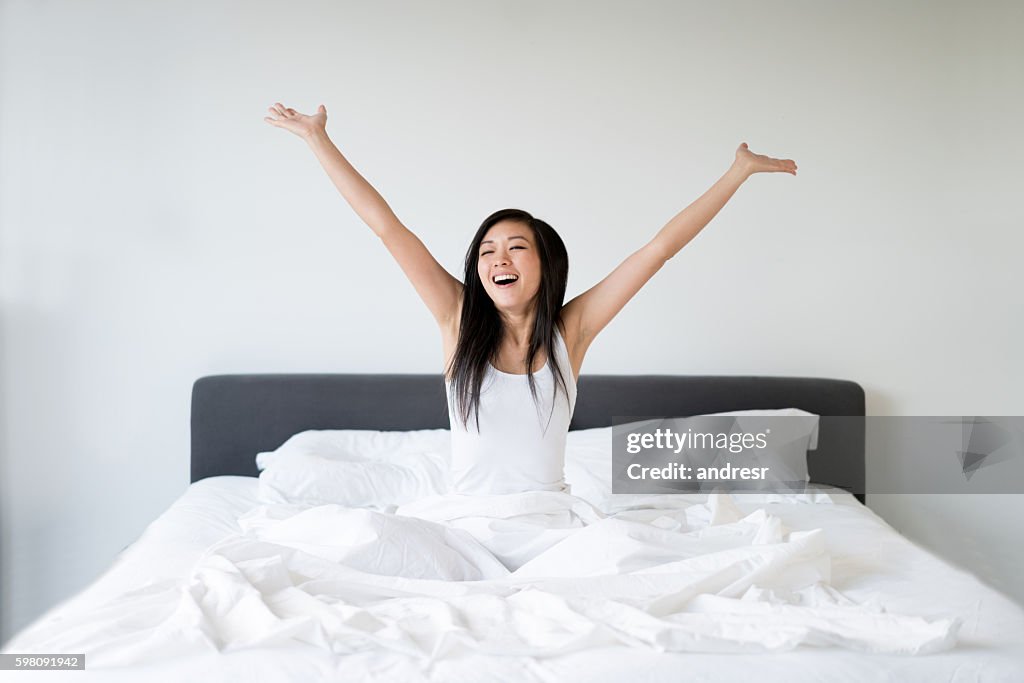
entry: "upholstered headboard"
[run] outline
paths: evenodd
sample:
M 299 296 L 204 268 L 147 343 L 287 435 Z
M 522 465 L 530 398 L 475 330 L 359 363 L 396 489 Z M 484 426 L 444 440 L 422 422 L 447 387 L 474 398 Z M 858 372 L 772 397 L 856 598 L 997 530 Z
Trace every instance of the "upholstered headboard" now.
M 240 374 L 201 377 L 193 385 L 191 413 L 191 481 L 218 475 L 259 476 L 254 457 L 258 452 L 273 450 L 294 434 L 307 429 L 350 429 L 405 430 L 450 428 L 442 375 L 380 374 Z M 586 375 L 579 378 L 577 401 L 570 430 L 609 426 L 614 416 L 686 416 L 735 410 L 797 408 L 823 416 L 864 416 L 866 407 L 863 389 L 852 381 L 815 378 L 740 376 Z M 865 460 L 862 420 L 821 420 L 817 449 L 810 452 L 808 463 L 811 481 L 846 488 L 864 502 Z

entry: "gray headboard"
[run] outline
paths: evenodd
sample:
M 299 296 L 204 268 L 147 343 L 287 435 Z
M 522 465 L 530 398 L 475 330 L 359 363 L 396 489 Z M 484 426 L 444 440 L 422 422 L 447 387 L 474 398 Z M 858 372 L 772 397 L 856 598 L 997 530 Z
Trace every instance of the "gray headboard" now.
M 206 376 L 194 382 L 191 409 L 191 482 L 215 475 L 259 476 L 254 459 L 257 452 L 273 450 L 294 434 L 307 429 L 349 429 L 404 430 L 450 428 L 443 380 L 441 374 L 239 374 Z M 823 416 L 862 416 L 866 413 L 863 388 L 851 381 L 815 378 L 744 376 L 584 375 L 579 378 L 577 401 L 570 430 L 609 426 L 614 416 L 687 416 L 735 410 L 797 408 Z M 854 420 L 820 421 L 818 447 L 808 455 L 811 481 L 849 489 L 864 503 L 865 468 L 864 433 Z

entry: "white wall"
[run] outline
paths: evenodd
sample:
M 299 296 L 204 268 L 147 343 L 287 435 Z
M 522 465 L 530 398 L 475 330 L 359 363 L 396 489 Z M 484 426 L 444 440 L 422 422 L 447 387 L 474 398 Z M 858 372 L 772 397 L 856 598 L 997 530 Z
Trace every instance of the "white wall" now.
M 0 641 L 90 581 L 188 486 L 190 384 L 204 374 L 242 372 L 440 372 L 441 348 L 434 322 L 386 251 L 342 201 L 300 140 L 261 121 L 275 99 L 304 111 L 326 104 L 333 138 L 447 267 L 457 273 L 464 249 L 482 218 L 497 208 L 522 207 L 549 221 L 564 236 L 571 253 L 570 296 L 592 285 L 726 171 L 738 144 L 798 161 L 799 175 L 755 175 L 702 234 L 660 272 L 591 347 L 584 373 L 766 374 L 849 378 L 865 386 L 871 414 L 1024 414 L 1020 266 L 1024 212 L 1016 200 L 1024 152 L 1019 3 L 522 2 L 345 3 L 3 2 L 0 17 L 0 480 Z M 1020 599 L 1024 496 L 869 496 L 869 504 L 904 533 Z

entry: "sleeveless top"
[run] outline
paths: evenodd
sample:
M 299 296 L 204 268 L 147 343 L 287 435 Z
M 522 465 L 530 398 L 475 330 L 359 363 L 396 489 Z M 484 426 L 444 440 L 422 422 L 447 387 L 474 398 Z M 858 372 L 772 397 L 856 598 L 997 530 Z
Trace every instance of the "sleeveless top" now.
M 537 393 L 537 402 L 532 397 L 527 376 L 502 372 L 489 363 L 481 387 L 478 432 L 474 414 L 470 413 L 468 425 L 464 425 L 459 417 L 451 380 L 445 379 L 451 430 L 451 467 L 453 490 L 457 493 L 476 495 L 502 494 L 529 491 L 568 491 L 564 476 L 566 437 L 576 401 L 576 387 L 566 345 L 556 324 L 553 352 L 557 358 L 569 397 L 555 381 L 550 360 L 534 376 Z M 557 386 L 556 400 L 552 411 L 552 391 Z

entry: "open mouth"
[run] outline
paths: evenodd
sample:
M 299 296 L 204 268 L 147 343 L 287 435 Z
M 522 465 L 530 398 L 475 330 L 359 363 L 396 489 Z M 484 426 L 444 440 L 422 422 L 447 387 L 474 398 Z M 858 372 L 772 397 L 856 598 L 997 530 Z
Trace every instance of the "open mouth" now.
M 505 288 L 513 286 L 518 281 L 519 277 L 513 274 L 499 274 L 499 275 L 492 277 L 492 281 L 498 288 Z

